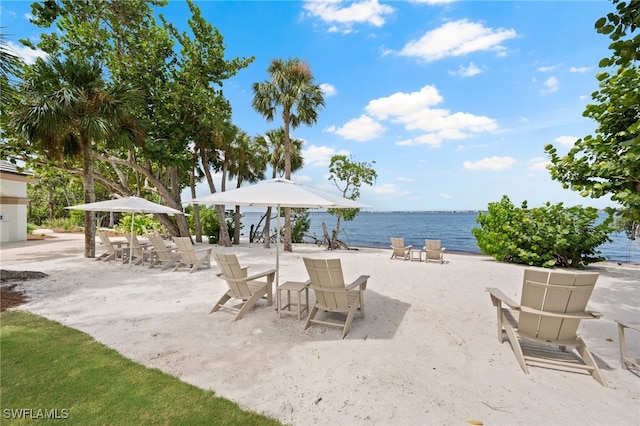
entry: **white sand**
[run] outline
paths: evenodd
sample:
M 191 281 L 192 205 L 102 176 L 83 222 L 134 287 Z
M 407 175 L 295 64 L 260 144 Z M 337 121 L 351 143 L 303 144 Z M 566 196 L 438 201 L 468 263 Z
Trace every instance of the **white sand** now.
M 373 424 L 395 425 L 464 424 L 473 419 L 487 424 L 553 424 L 640 425 L 640 377 L 620 367 L 616 319 L 640 322 L 640 269 L 633 266 L 593 266 L 601 275 L 588 308 L 604 313 L 603 319 L 583 321 L 579 330 L 600 365 L 609 387 L 604 388 L 588 374 L 533 366 L 528 375 L 521 370 L 508 342 L 500 344 L 496 337 L 496 312 L 484 287 L 497 287 L 519 301 L 523 266 L 499 263 L 484 256 L 447 254 L 445 265 L 390 260 L 390 250 L 367 249 L 347 252 L 330 252 L 314 246 L 296 245 L 293 253 L 282 253 L 280 281 L 307 279 L 302 256 L 341 258 L 347 280 L 366 274 L 371 275 L 365 295 L 366 318 L 356 318 L 346 339 L 340 339 L 340 329 L 314 325 L 303 331 L 304 322 L 291 315 L 278 320 L 274 307 L 267 307 L 264 301 L 242 319 L 232 323 L 233 315 L 227 312 L 208 313 L 212 305 L 225 292 L 226 284 L 215 276 L 217 266 L 191 274 L 100 262 L 82 258 L 82 236 L 57 234 L 54 240 L 3 245 L 0 255 L 3 269 L 43 271 L 51 275 L 46 279 L 23 283 L 32 300 L 22 308 L 83 331 L 125 356 L 239 403 L 242 407 L 267 414 L 289 424 L 348 425 Z M 238 253 L 241 263 L 255 273 L 275 266 L 275 250 L 246 245 L 221 250 Z M 630 351 L 640 354 L 640 338 L 629 333 Z

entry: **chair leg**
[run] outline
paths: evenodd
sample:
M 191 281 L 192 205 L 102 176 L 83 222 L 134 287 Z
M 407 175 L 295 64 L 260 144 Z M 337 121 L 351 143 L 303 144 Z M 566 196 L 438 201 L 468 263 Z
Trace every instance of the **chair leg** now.
M 306 329 L 310 326 L 311 322 L 318 310 L 318 308 L 315 304 L 314 306 L 309 313 L 309 314 L 306 321 L 304 329 Z
M 256 292 L 246 301 L 238 313 L 233 321 L 236 321 L 240 319 L 254 306 L 257 301 L 261 299 L 264 294 L 263 292 Z
M 210 314 L 219 310 L 221 306 L 225 304 L 231 298 L 228 293 L 225 293 L 218 301 L 213 307 L 210 312 Z
M 351 324 L 355 315 L 356 310 L 358 309 L 359 305 L 358 303 L 354 303 L 348 313 L 343 330 L 342 336 L 343 340 L 350 330 Z
M 582 338 L 578 338 L 580 345 L 576 346 L 576 349 L 581 356 L 586 365 L 592 367 L 591 373 L 594 379 L 599 382 L 602 386 L 607 387 L 606 383 L 599 369 L 595 360 L 590 353 L 585 344 Z
M 506 321 L 505 329 L 510 342 L 512 348 L 519 364 L 523 371 L 527 374 L 529 373 L 521 346 L 519 340 L 514 331 L 512 327 Z
M 618 323 L 618 330 L 620 350 L 620 358 L 622 369 L 628 370 L 628 365 L 626 360 L 627 356 L 626 343 L 624 328 L 623 324 Z

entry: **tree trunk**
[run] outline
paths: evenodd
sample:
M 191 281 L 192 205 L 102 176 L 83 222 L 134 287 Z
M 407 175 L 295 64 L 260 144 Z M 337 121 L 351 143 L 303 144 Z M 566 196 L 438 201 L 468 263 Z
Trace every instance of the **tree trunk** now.
M 202 231 L 199 214 L 200 208 L 199 204 L 193 204 L 193 215 L 195 231 L 196 239 L 195 237 L 196 242 L 202 242 Z M 195 181 L 195 173 L 193 168 L 190 175 L 190 180 L 191 194 L 192 198 L 196 198 Z
M 91 143 L 83 137 L 82 153 L 83 157 L 83 165 L 84 171 L 83 175 L 84 197 L 84 203 L 91 203 L 95 202 L 95 192 L 93 176 L 93 160 Z M 84 219 L 85 233 L 85 241 L 84 256 L 87 258 L 95 258 L 95 234 L 96 230 L 95 225 L 95 213 L 92 211 L 85 211 Z
M 234 239 L 233 244 L 240 244 L 240 224 L 241 213 L 240 206 L 236 205 L 238 206 L 235 206 L 234 225 Z
M 286 106 L 283 111 L 284 123 L 284 134 L 285 156 L 285 179 L 291 180 L 291 144 L 289 132 L 290 124 L 290 111 Z M 284 239 L 283 250 L 288 252 L 292 252 L 292 239 L 291 208 L 285 207 Z
M 330 245 L 332 249 L 337 249 L 338 247 L 338 235 L 340 231 L 340 221 L 341 217 L 339 214 L 337 217 L 336 225 L 332 234 Z
M 48 189 L 48 195 L 49 215 L 49 219 L 53 220 L 55 216 L 55 212 L 54 193 L 53 189 L 49 184 L 47 185 Z
M 271 225 L 270 220 L 271 222 L 272 207 L 267 207 L 266 217 L 265 222 L 264 230 L 263 231 L 264 241 L 263 246 L 264 244 L 264 248 L 270 248 L 270 227 Z
M 215 208 L 220 224 L 219 240 L 218 245 L 226 247 L 230 247 L 231 245 L 230 237 L 226 226 L 226 222 L 224 214 L 225 206 L 223 205 L 216 205 Z M 201 160 L 203 165 L 203 169 L 211 192 L 212 194 L 217 192 L 215 187 L 211 173 L 209 167 L 208 157 L 205 149 L 201 148 L 200 150 Z
M 177 166 L 169 166 L 168 170 L 170 178 L 171 192 L 171 197 L 174 205 L 169 207 L 181 209 L 181 201 L 180 188 L 178 174 L 178 170 Z M 191 236 L 186 219 L 185 214 L 175 215 L 180 236 Z

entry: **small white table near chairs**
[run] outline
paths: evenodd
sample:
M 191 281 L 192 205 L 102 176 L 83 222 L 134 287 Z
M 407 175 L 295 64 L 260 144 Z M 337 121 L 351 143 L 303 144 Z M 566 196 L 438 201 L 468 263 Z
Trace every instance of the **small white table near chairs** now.
M 307 284 L 302 282 L 287 281 L 277 287 L 276 291 L 278 314 L 279 318 L 282 318 L 282 314 L 296 315 L 299 321 L 302 317 L 302 314 L 305 310 L 309 312 L 309 289 Z M 297 292 L 297 302 L 292 302 L 291 292 Z M 282 296 L 282 292 L 286 292 L 286 304 L 283 305 Z M 305 295 L 305 303 L 302 303 L 302 295 L 303 291 Z M 292 311 L 292 307 L 297 308 Z

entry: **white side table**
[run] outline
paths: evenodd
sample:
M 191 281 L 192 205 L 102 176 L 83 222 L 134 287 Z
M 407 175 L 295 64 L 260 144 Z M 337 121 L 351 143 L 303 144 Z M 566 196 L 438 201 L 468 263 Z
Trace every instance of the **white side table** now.
M 278 314 L 279 318 L 282 318 L 282 314 L 297 315 L 298 320 L 300 320 L 304 311 L 309 311 L 309 288 L 305 283 L 299 282 L 287 281 L 277 287 L 276 294 L 277 298 Z M 293 291 L 297 292 L 297 303 L 292 303 L 291 298 L 291 292 Z M 282 298 L 282 292 L 286 291 L 287 302 L 283 307 Z M 305 292 L 305 304 L 302 303 L 302 293 Z M 295 307 L 295 311 L 290 308 Z

